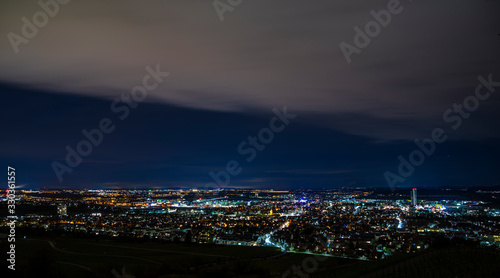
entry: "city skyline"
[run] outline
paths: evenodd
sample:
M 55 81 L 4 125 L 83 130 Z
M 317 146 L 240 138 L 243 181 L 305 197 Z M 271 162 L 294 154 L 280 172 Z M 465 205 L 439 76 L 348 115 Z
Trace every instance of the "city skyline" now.
M 500 1 L 371 0 L 367 1 L 329 0 L 211 0 L 207 1 L 163 0 L 122 1 L 29 0 L 0 2 L 0 23 L 0 163 L 4 168 L 4 186 L 0 188 L 0 277 L 105 278 L 366 278 L 497 277 L 500 270 L 500 85 L 500 35 L 498 15 Z

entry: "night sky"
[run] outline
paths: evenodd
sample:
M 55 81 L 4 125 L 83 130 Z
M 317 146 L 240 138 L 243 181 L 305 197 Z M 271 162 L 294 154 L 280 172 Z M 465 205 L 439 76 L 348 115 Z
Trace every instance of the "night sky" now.
M 350 187 L 388 187 L 387 170 L 398 176 L 399 155 L 408 160 L 411 152 L 419 149 L 413 141 L 432 137 L 433 130 L 441 128 L 447 137 L 444 143 L 435 143 L 435 151 L 396 185 L 422 187 L 500 185 L 500 50 L 500 3 L 496 1 L 400 1 L 400 13 L 392 14 L 390 22 L 348 61 L 339 46 L 344 42 L 355 46 L 355 26 L 364 30 L 367 23 L 374 20 L 371 10 L 386 10 L 392 1 L 266 1 L 244 0 L 221 17 L 211 1 L 74 1 L 62 4 L 28 42 L 13 46 L 8 34 L 23 36 L 23 16 L 33 22 L 33 15 L 42 9 L 37 1 L 3 1 L 0 5 L 0 69 L 1 118 L 0 161 L 2 165 L 15 167 L 18 185 L 24 188 L 205 188 L 214 182 L 209 172 L 225 171 L 228 161 L 237 160 L 242 173 L 230 176 L 230 182 L 215 187 L 292 189 Z M 115 130 L 103 135 L 101 143 L 59 179 L 54 170 L 54 163 L 65 166 L 68 146 L 74 149 L 85 137 L 81 131 L 98 128 L 102 119 L 109 119 Z M 252 159 L 238 151 L 239 144 L 270 126 L 270 120 L 285 108 L 294 118 Z M 133 108 L 123 101 L 112 105 L 114 101 L 131 92 L 155 68 L 170 73 Z M 482 94 L 490 94 L 465 116 L 453 111 L 444 119 L 447 110 L 476 97 L 478 85 Z M 490 81 L 490 91 L 480 77 Z M 149 85 L 158 81 L 152 76 Z

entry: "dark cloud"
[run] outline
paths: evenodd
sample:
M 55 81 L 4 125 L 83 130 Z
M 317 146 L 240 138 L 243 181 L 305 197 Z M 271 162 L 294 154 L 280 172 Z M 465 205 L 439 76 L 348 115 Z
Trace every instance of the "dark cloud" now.
M 3 1 L 0 10 L 0 32 L 5 36 L 0 42 L 0 80 L 3 84 L 2 93 L 14 94 L 3 113 L 13 121 L 4 123 L 17 137 L 2 139 L 1 154 L 7 158 L 24 159 L 31 166 L 49 165 L 46 160 L 62 159 L 65 144 L 78 143 L 81 128 L 92 125 L 109 113 L 109 101 L 142 82 L 146 66 L 161 65 L 161 69 L 172 73 L 159 87 L 150 93 L 143 106 L 153 110 L 138 112 L 137 120 L 128 120 L 118 134 L 110 137 L 111 142 L 83 166 L 73 182 L 97 181 L 87 175 L 104 164 L 109 180 L 99 180 L 102 184 L 141 181 L 140 177 L 131 175 L 120 176 L 120 169 L 147 169 L 150 184 L 168 178 L 170 185 L 177 182 L 187 184 L 203 183 L 207 172 L 221 167 L 233 154 L 238 142 L 262 127 L 260 119 L 267 119 L 272 108 L 285 106 L 299 116 L 300 127 L 290 129 L 290 142 L 269 150 L 261 162 L 247 167 L 247 172 L 238 179 L 243 183 L 288 183 L 286 172 L 298 168 L 293 184 L 304 184 L 313 173 L 326 173 L 316 180 L 317 184 L 328 185 L 333 175 L 340 184 L 380 182 L 381 173 L 392 166 L 397 155 L 411 149 L 412 139 L 428 137 L 434 127 L 449 127 L 443 120 L 443 112 L 474 92 L 478 76 L 492 74 L 494 80 L 500 80 L 498 22 L 500 3 L 493 1 L 400 1 L 403 9 L 361 53 L 352 55 L 352 63 L 348 64 L 339 47 L 340 42 L 353 43 L 355 25 L 362 28 L 373 18 L 369 11 L 385 9 L 389 1 L 288 0 L 270 1 L 245 0 L 221 21 L 210 1 L 122 1 L 73 1 L 61 7 L 58 13 L 27 43 L 19 46 L 20 52 L 15 54 L 7 36 L 11 32 L 21 35 L 22 17 L 31 18 L 40 8 L 37 1 Z M 450 141 L 471 141 L 498 139 L 500 132 L 498 120 L 500 100 L 496 91 L 459 130 L 450 133 Z M 317 138 L 333 138 L 331 143 L 318 144 Z M 223 144 L 210 137 L 219 133 L 225 136 L 217 137 Z M 344 153 L 345 144 L 355 146 Z M 366 152 L 359 151 L 358 146 L 366 146 Z M 178 119 L 161 121 L 166 116 Z M 86 97 L 95 98 L 97 105 Z
M 494 73 L 498 80 L 499 42 L 495 9 L 499 7 L 498 2 L 476 1 L 447 2 L 425 1 L 401 1 L 402 13 L 393 16 L 390 24 L 348 65 L 338 47 L 341 42 L 353 43 L 355 25 L 362 27 L 373 18 L 369 12 L 386 8 L 388 1 L 371 1 L 367 3 L 325 0 L 308 3 L 297 1 L 246 1 L 220 21 L 210 1 L 73 1 L 61 7 L 59 12 L 28 44 L 20 46 L 20 53 L 15 55 L 7 39 L 1 41 L 0 78 L 6 81 L 35 86 L 62 92 L 108 97 L 116 90 L 128 90 L 141 80 L 145 66 L 158 64 L 172 74 L 168 81 L 152 93 L 149 100 L 188 107 L 221 111 L 267 110 L 271 107 L 286 104 L 297 111 L 318 113 L 329 119 L 332 127 L 381 139 L 397 137 L 411 138 L 415 134 L 399 132 L 363 132 L 363 122 L 356 121 L 356 129 L 335 121 L 332 115 L 355 114 L 357 119 L 374 117 L 389 122 L 394 118 L 407 119 L 409 123 L 433 121 L 446 103 L 450 105 L 462 91 L 472 91 L 478 74 Z M 40 8 L 35 1 L 29 3 L 17 1 L 3 4 L 1 33 L 14 32 L 20 34 L 22 16 L 30 17 Z M 489 101 L 498 104 L 498 97 Z M 391 129 L 388 123 L 383 129 Z

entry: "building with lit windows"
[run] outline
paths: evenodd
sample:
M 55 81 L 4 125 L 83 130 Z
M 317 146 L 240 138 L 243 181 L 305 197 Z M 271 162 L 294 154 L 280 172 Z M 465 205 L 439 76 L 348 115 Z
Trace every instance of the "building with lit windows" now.
M 413 188 L 411 192 L 411 202 L 412 206 L 416 206 L 417 204 L 417 189 L 415 188 Z
M 57 208 L 57 211 L 60 216 L 65 216 L 69 215 L 67 213 L 67 206 L 64 204 L 59 204 Z

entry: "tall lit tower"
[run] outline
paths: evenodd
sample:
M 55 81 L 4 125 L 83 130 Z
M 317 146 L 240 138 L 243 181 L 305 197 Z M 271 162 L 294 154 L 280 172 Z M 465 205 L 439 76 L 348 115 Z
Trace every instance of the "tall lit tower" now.
M 411 192 L 411 202 L 412 206 L 416 206 L 417 204 L 417 189 L 415 188 L 413 188 Z

